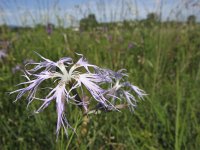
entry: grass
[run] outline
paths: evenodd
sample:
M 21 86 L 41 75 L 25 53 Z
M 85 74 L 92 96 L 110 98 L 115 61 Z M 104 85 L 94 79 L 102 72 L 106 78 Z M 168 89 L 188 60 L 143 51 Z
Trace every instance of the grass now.
M 0 87 L 0 114 L 0 148 L 5 149 L 79 149 L 152 149 L 174 149 L 178 150 L 183 149 L 198 149 L 200 146 L 200 121 L 199 117 L 200 111 L 199 94 L 200 84 L 200 53 L 199 48 L 200 38 L 199 24 L 192 25 L 173 23 L 160 24 L 156 23 L 151 27 L 141 23 L 135 23 L 131 26 L 113 27 L 107 31 L 93 30 L 80 32 L 76 32 L 69 29 L 55 29 L 49 37 L 43 28 L 37 28 L 17 31 L 3 30 L 0 39 L 12 41 L 7 59 L 1 62 L 0 75 L 1 86 Z M 40 104 L 39 102 L 35 102 L 26 110 L 26 102 L 23 98 L 14 104 L 15 95 L 9 95 L 8 92 L 16 89 L 15 85 L 25 80 L 20 76 L 21 72 L 12 73 L 12 68 L 19 64 L 23 64 L 23 59 L 32 59 L 39 62 L 40 59 L 33 51 L 37 52 L 49 59 L 56 60 L 67 55 L 76 59 L 75 52 L 83 54 L 90 62 L 99 66 L 116 70 L 123 68 L 127 69 L 131 82 L 137 85 L 148 93 L 148 97 L 143 101 L 139 101 L 135 113 L 130 113 L 127 109 L 120 112 L 103 113 L 96 115 L 89 115 L 89 120 L 88 125 L 84 127 L 80 121 L 81 111 L 73 106 L 67 106 L 67 116 L 72 127 L 77 128 L 76 134 L 70 130 L 68 139 L 62 133 L 56 143 L 55 127 L 56 129 L 56 115 L 55 104 L 52 103 L 48 108 L 38 115 L 33 114 Z M 128 47 L 131 42 L 132 47 Z

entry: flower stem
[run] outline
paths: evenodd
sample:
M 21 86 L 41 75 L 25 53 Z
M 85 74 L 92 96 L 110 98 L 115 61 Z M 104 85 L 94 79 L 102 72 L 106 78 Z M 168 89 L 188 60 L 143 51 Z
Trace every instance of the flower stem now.
M 82 100 L 79 95 L 76 89 L 72 89 L 72 91 L 71 91 L 73 95 L 75 95 L 76 102 L 77 104 L 82 103 Z M 72 82 L 69 83 L 70 88 L 74 87 L 73 86 Z M 78 105 L 80 109 L 83 109 L 83 106 L 82 105 Z

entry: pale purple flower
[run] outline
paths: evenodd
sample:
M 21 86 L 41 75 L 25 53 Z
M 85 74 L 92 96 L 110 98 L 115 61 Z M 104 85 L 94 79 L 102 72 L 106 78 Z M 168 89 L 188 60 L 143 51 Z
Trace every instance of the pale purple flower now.
M 117 72 L 115 72 L 111 70 L 105 72 L 109 72 L 113 79 L 113 83 L 111 87 L 106 93 L 107 97 L 110 97 L 113 104 L 114 105 L 116 105 L 117 101 L 123 102 L 124 101 L 125 101 L 132 112 L 136 106 L 137 98 L 142 99 L 143 99 L 143 97 L 147 95 L 144 91 L 137 87 L 138 86 L 133 85 L 129 82 L 124 79 L 126 77 L 128 77 L 129 76 L 125 73 L 123 72 L 126 70 L 122 69 Z
M 88 112 L 88 106 L 90 103 L 90 101 L 85 101 L 82 97 L 86 96 L 85 95 L 84 91 L 87 90 L 91 96 L 90 100 L 96 101 L 97 105 L 97 109 L 101 108 L 103 110 L 118 110 L 118 107 L 116 105 L 119 101 L 120 103 L 124 102 L 128 105 L 131 110 L 136 106 L 136 102 L 137 96 L 141 100 L 146 95 L 144 91 L 140 89 L 136 86 L 125 80 L 124 78 L 128 76 L 123 69 L 116 72 L 108 69 L 104 69 L 100 68 L 95 65 L 89 64 L 85 58 L 81 54 L 77 54 L 82 57 L 74 64 L 71 57 L 66 57 L 62 58 L 56 62 L 46 58 L 37 53 L 43 60 L 40 62 L 28 62 L 25 66 L 24 72 L 24 76 L 28 81 L 18 84 L 26 86 L 10 93 L 18 93 L 15 101 L 21 99 L 23 95 L 27 94 L 28 105 L 34 100 L 38 100 L 44 103 L 37 109 L 36 114 L 47 108 L 52 101 L 56 101 L 57 119 L 57 125 L 56 132 L 58 137 L 61 126 L 64 128 L 66 135 L 67 133 L 67 128 L 70 126 L 65 115 L 65 105 L 71 103 L 76 105 L 84 109 L 87 114 Z M 38 97 L 37 93 L 42 90 L 39 86 L 46 80 L 50 80 L 52 87 L 48 88 L 50 91 L 46 96 L 42 98 Z M 82 92 L 78 95 L 77 90 Z M 108 87 L 108 89 L 101 88 L 103 87 Z M 33 68 L 29 68 L 33 65 Z
M 62 58 L 56 62 L 49 60 L 38 54 L 43 60 L 42 62 L 38 63 L 29 63 L 26 65 L 35 65 L 35 67 L 29 70 L 25 69 L 25 77 L 29 80 L 18 85 L 29 85 L 26 87 L 14 91 L 10 94 L 18 92 L 16 99 L 16 101 L 20 99 L 24 94 L 28 93 L 27 99 L 29 105 L 34 99 L 43 101 L 43 105 L 36 111 L 39 112 L 48 106 L 51 101 L 55 100 L 57 105 L 57 113 L 58 117 L 57 124 L 57 129 L 56 131 L 58 136 L 61 125 L 65 128 L 65 124 L 68 126 L 64 113 L 64 105 L 70 101 L 74 101 L 78 105 L 83 105 L 83 108 L 87 109 L 85 107 L 85 103 L 74 98 L 77 96 L 72 94 L 74 89 L 81 88 L 81 91 L 85 87 L 89 91 L 91 95 L 97 102 L 101 102 L 106 107 L 110 104 L 103 95 L 105 91 L 97 84 L 103 81 L 103 80 L 98 74 L 90 72 L 89 68 L 98 69 L 98 67 L 94 65 L 89 64 L 83 56 L 76 62 L 78 63 L 73 64 L 72 59 L 68 57 Z M 54 79 L 54 82 L 58 83 L 56 87 L 52 89 L 48 95 L 44 98 L 39 98 L 35 95 L 39 89 L 40 84 L 46 79 Z M 68 91 L 65 87 L 71 85 Z M 81 70 L 82 72 L 79 71 L 79 68 L 83 68 Z M 85 71 L 82 70 L 85 69 Z
M 110 71 L 111 73 L 111 70 L 98 68 L 99 69 L 95 69 L 95 73 L 98 74 L 99 77 L 102 78 L 102 83 L 112 83 L 112 77 Z
M 134 43 L 129 43 L 128 45 L 128 49 L 131 49 L 135 47 Z
M 32 62 L 34 63 L 27 63 L 26 66 L 29 65 L 37 65 L 32 69 L 26 71 L 31 72 L 35 72 L 41 69 L 50 70 L 53 68 L 56 68 L 54 67 L 58 66 L 59 63 L 63 63 L 64 64 L 66 62 L 70 62 L 73 60 L 70 58 L 61 58 L 58 62 L 54 62 L 46 58 L 45 58 L 36 52 L 35 53 L 41 57 L 44 61 L 38 63 Z
M 30 84 L 27 87 L 16 90 L 12 92 L 11 91 L 11 95 L 13 93 L 19 92 L 17 96 L 15 101 L 19 100 L 24 94 L 28 92 L 28 94 L 27 99 L 29 103 L 32 102 L 32 101 L 35 97 L 36 92 L 39 85 L 45 80 L 54 76 L 50 73 L 52 72 L 44 71 L 40 72 L 42 73 L 36 74 L 31 74 L 36 77 L 35 78 L 34 80 L 30 80 L 30 79 L 25 72 L 24 76 L 29 80 L 26 82 L 24 82 L 17 85 L 19 85 Z
M 109 105 L 107 104 L 108 102 L 104 96 L 103 93 L 105 93 L 105 90 L 104 90 L 99 86 L 95 83 L 99 83 L 102 82 L 102 78 L 101 78 L 96 74 L 86 73 L 88 74 L 81 74 L 79 77 L 78 84 L 77 82 L 78 86 L 81 86 L 82 83 L 88 90 L 96 101 L 100 102 L 106 107 Z
M 64 113 L 65 109 L 65 101 L 68 102 L 69 98 L 72 98 L 69 95 L 68 91 L 66 90 L 65 85 L 63 82 L 61 82 L 44 98 L 46 99 L 41 99 L 37 98 L 40 100 L 44 101 L 42 105 L 41 104 L 40 108 L 35 112 L 38 113 L 44 109 L 49 105 L 51 101 L 55 100 L 56 102 L 57 118 L 57 128 L 56 132 L 58 136 L 61 125 L 63 126 L 66 134 L 67 135 L 66 125 L 68 127 L 69 125 L 67 121 L 66 117 Z

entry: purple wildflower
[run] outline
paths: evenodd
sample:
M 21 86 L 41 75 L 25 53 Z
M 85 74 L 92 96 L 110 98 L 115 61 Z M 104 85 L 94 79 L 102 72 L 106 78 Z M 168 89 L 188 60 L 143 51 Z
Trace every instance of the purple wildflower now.
M 131 49 L 135 47 L 136 46 L 132 43 L 129 43 L 128 45 L 128 49 Z
M 124 77 L 128 75 L 124 71 L 124 69 L 120 70 L 117 72 L 108 69 L 104 69 L 100 68 L 95 65 L 89 64 L 85 58 L 81 54 L 77 54 L 82 57 L 74 64 L 71 57 L 66 57 L 62 58 L 56 62 L 55 62 L 44 57 L 37 53 L 41 57 L 42 61 L 37 63 L 32 61 L 27 63 L 24 70 L 24 76 L 28 81 L 18 84 L 21 85 L 27 85 L 26 87 L 16 90 L 10 93 L 18 93 L 15 101 L 21 99 L 23 95 L 27 94 L 28 105 L 34 100 L 39 100 L 44 103 L 37 109 L 36 114 L 47 108 L 52 101 L 56 101 L 57 117 L 57 125 L 56 132 L 58 137 L 61 126 L 62 126 L 67 134 L 67 130 L 66 127 L 70 127 L 68 123 L 67 119 L 65 115 L 65 104 L 73 103 L 79 106 L 84 109 L 87 114 L 88 110 L 89 101 L 85 101 L 83 97 L 85 96 L 84 90 L 87 90 L 90 94 L 94 101 L 95 100 L 97 104 L 97 108 L 102 108 L 102 110 L 117 110 L 123 106 L 121 104 L 120 107 L 116 106 L 117 99 L 121 102 L 125 100 L 128 105 L 132 110 L 136 105 L 136 99 L 135 94 L 140 100 L 146 95 L 144 91 L 124 80 Z M 42 98 L 37 97 L 37 94 L 40 90 L 40 86 L 43 82 L 43 81 L 50 79 L 54 80 L 52 86 L 54 86 L 46 96 Z M 109 89 L 104 89 L 100 86 L 103 84 L 109 87 Z M 77 92 L 78 88 L 81 92 L 82 98 L 80 98 Z M 34 65 L 34 67 L 30 69 L 26 69 L 26 67 Z
M 46 99 L 40 99 L 38 100 L 42 100 L 44 101 L 42 105 L 41 104 L 40 108 L 35 112 L 38 113 L 44 109 L 49 105 L 51 101 L 56 100 L 57 116 L 57 131 L 56 129 L 57 136 L 58 136 L 61 126 L 61 124 L 64 128 L 66 135 L 67 133 L 66 126 L 69 126 L 65 115 L 64 113 L 65 109 L 65 101 L 68 102 L 69 98 L 72 98 L 68 96 L 70 95 L 69 94 L 65 87 L 65 84 L 61 82 L 44 98 Z
M 53 31 L 53 24 L 49 23 L 48 23 L 46 27 L 46 31 L 48 35 L 51 35 Z
M 111 88 L 107 91 L 106 95 L 112 99 L 111 102 L 112 100 L 113 105 L 116 105 L 116 101 L 118 100 L 123 101 L 121 100 L 126 100 L 126 102 L 131 111 L 135 109 L 133 108 L 137 106 L 136 105 L 137 100 L 136 95 L 139 99 L 143 99 L 143 97 L 147 95 L 144 91 L 140 89 L 136 86 L 131 84 L 131 83 L 127 81 L 123 81 L 126 79 L 124 79 L 125 75 L 127 77 L 129 76 L 125 73 L 123 72 L 126 70 L 122 69 L 117 72 L 111 71 L 105 71 L 107 72 L 111 73 L 110 74 L 113 78 L 113 83 Z
M 11 91 L 11 95 L 13 93 L 19 92 L 17 96 L 15 101 L 19 100 L 24 94 L 28 92 L 28 96 L 27 99 L 29 103 L 32 102 L 32 101 L 35 97 L 36 92 L 38 87 L 41 83 L 42 82 L 47 79 L 53 77 L 53 76 L 50 72 L 46 71 L 42 71 L 41 73 L 37 74 L 31 74 L 37 78 L 33 80 L 30 80 L 30 79 L 26 73 L 24 75 L 28 80 L 29 81 L 18 84 L 19 85 L 30 84 L 27 87 L 16 90 L 12 92 Z
M 74 101 L 78 105 L 82 105 L 86 110 L 84 102 L 80 101 L 76 99 L 72 92 L 75 89 L 80 88 L 82 89 L 84 85 L 87 89 L 91 94 L 91 95 L 96 101 L 100 102 L 106 106 L 107 106 L 109 102 L 106 99 L 103 94 L 105 91 L 97 84 L 103 81 L 103 79 L 95 73 L 90 72 L 89 68 L 98 69 L 98 67 L 94 65 L 88 63 L 85 58 L 81 57 L 77 62 L 78 63 L 73 64 L 72 59 L 68 57 L 63 58 L 56 62 L 49 60 L 38 54 L 44 61 L 37 63 L 29 63 L 26 65 L 35 65 L 35 67 L 29 70 L 25 69 L 25 77 L 29 80 L 18 85 L 24 85 L 28 84 L 28 86 L 24 88 L 19 89 L 10 93 L 12 94 L 18 92 L 16 99 L 16 101 L 20 99 L 25 93 L 28 93 L 27 99 L 29 104 L 35 99 L 44 101 L 44 102 L 37 112 L 39 112 L 48 106 L 51 101 L 55 100 L 57 105 L 57 112 L 58 116 L 57 125 L 57 129 L 56 131 L 58 136 L 61 125 L 65 128 L 66 123 L 68 126 L 64 113 L 64 106 L 65 102 Z M 38 90 L 41 83 L 46 80 L 51 78 L 59 84 L 44 98 L 37 98 L 36 93 Z M 79 68 L 83 68 L 85 69 L 84 73 L 79 72 Z M 71 84 L 72 85 L 68 91 L 65 87 Z M 56 72 L 55 67 L 58 68 Z

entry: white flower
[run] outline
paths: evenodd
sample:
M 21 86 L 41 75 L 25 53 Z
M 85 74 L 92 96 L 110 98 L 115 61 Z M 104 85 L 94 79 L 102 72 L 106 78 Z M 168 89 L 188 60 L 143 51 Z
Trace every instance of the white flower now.
M 98 67 L 90 64 L 82 57 L 76 62 L 78 63 L 73 64 L 72 59 L 68 57 L 63 58 L 56 62 L 49 60 L 38 54 L 44 61 L 37 63 L 30 63 L 26 65 L 37 65 L 33 68 L 25 71 L 25 77 L 29 80 L 18 85 L 24 85 L 28 84 L 28 86 L 24 88 L 19 89 L 10 93 L 12 94 L 18 92 L 16 99 L 16 101 L 20 99 L 25 93 L 28 93 L 27 99 L 29 105 L 34 99 L 43 101 L 43 103 L 39 109 L 35 112 L 39 112 L 44 109 L 49 105 L 51 101 L 55 100 L 57 107 L 57 129 L 56 131 L 58 136 L 61 125 L 63 126 L 66 132 L 65 124 L 68 126 L 67 120 L 64 114 L 65 106 L 65 102 L 74 101 L 77 105 L 81 105 L 87 110 L 85 102 L 80 99 L 76 99 L 78 93 L 75 90 L 75 94 L 73 94 L 75 89 L 85 87 L 90 92 L 92 97 L 97 101 L 102 103 L 106 107 L 108 106 L 108 102 L 104 96 L 105 91 L 97 84 L 103 82 L 103 78 L 97 74 L 90 71 L 89 68 L 98 69 Z M 56 87 L 52 89 L 48 95 L 44 98 L 37 98 L 36 93 L 38 90 L 41 83 L 48 79 L 53 79 L 57 83 Z M 66 89 L 66 86 L 69 86 L 69 90 Z M 81 70 L 83 67 L 85 71 Z M 82 71 L 80 73 L 79 69 Z
M 38 55 L 44 60 L 38 63 L 33 62 L 26 64 L 26 67 L 30 67 L 30 65 L 34 65 L 34 67 L 30 69 L 25 69 L 24 76 L 28 81 L 18 84 L 21 85 L 28 85 L 24 87 L 10 93 L 18 93 L 15 101 L 19 100 L 24 95 L 27 93 L 28 106 L 33 100 L 39 100 L 43 102 L 36 112 L 38 113 L 45 109 L 52 101 L 56 101 L 57 115 L 57 127 L 56 132 L 58 137 L 58 134 L 62 125 L 67 135 L 67 131 L 66 127 L 70 127 L 70 126 L 65 115 L 65 104 L 73 103 L 77 105 L 85 110 L 85 112 L 89 112 L 88 109 L 89 102 L 86 102 L 83 97 L 85 96 L 84 90 L 88 90 L 92 98 L 97 102 L 96 109 L 109 110 L 117 110 L 124 107 L 121 105 L 116 105 L 117 101 L 124 102 L 128 105 L 131 110 L 136 106 L 136 101 L 137 97 L 142 100 L 146 94 L 145 92 L 129 82 L 125 81 L 124 78 L 128 76 L 124 72 L 124 70 L 120 70 L 117 72 L 107 69 L 102 69 L 94 65 L 88 63 L 85 58 L 81 54 L 81 58 L 75 63 L 73 63 L 72 58 L 68 57 L 61 58 L 59 61 L 55 62 L 44 57 L 39 54 Z M 41 98 L 37 97 L 37 94 L 40 90 L 40 86 L 44 80 L 49 80 L 52 86 L 50 91 L 45 97 Z M 102 85 L 109 87 L 109 89 L 103 89 Z M 78 90 L 82 92 L 78 94 Z

